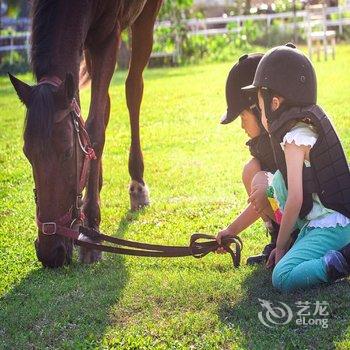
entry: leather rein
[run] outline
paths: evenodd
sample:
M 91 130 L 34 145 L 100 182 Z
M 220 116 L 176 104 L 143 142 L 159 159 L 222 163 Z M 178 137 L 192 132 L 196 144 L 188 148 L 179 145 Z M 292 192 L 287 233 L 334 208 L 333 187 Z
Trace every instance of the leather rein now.
M 34 188 L 35 199 L 37 210 L 36 222 L 39 229 L 39 233 L 48 236 L 58 235 L 73 240 L 76 245 L 84 247 L 88 249 L 127 255 L 149 257 L 179 257 L 192 256 L 196 258 L 201 258 L 211 252 L 215 252 L 219 247 L 223 247 L 226 251 L 230 253 L 234 267 L 238 267 L 240 263 L 243 244 L 239 237 L 225 237 L 220 246 L 214 236 L 200 233 L 196 233 L 191 236 L 189 246 L 169 246 L 144 243 L 126 240 L 106 235 L 96 230 L 84 227 L 83 224 L 85 216 L 82 210 L 82 192 L 85 187 L 90 161 L 96 159 L 95 153 L 92 147 L 78 103 L 74 98 L 73 100 L 70 112 L 74 129 L 76 165 L 76 191 L 74 203 L 66 213 L 55 221 L 45 222 L 41 222 L 39 218 L 39 210 L 36 192 Z M 48 84 L 58 87 L 62 82 L 58 77 L 43 77 L 38 84 Z M 83 162 L 80 172 L 78 159 L 79 155 L 79 150 L 83 155 Z M 118 246 L 103 244 L 101 242 L 107 242 Z M 84 236 L 89 238 L 92 241 L 85 241 Z M 79 223 L 78 230 L 72 229 Z M 232 243 L 234 246 L 233 250 L 231 247 Z

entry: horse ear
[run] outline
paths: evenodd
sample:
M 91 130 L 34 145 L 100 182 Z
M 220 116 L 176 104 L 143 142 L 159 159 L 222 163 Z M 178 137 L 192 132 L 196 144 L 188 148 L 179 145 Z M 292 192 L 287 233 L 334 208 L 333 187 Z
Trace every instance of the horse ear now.
M 11 82 L 13 86 L 16 91 L 18 96 L 22 103 L 23 103 L 28 107 L 30 103 L 31 95 L 33 88 L 33 87 L 25 83 L 9 73 L 8 74 Z
M 66 73 L 65 82 L 65 92 L 68 102 L 71 102 L 73 99 L 75 95 L 75 89 L 76 91 L 73 75 L 70 73 Z

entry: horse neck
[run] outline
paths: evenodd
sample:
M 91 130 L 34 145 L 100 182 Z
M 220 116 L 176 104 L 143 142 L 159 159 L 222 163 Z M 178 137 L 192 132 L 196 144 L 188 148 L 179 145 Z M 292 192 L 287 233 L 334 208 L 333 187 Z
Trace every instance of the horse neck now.
M 86 36 L 87 30 L 88 17 L 90 12 L 88 2 L 82 1 L 80 5 L 78 1 L 64 0 L 59 1 L 53 0 L 44 0 L 37 2 L 33 9 L 32 36 L 31 57 L 33 72 L 38 80 L 44 76 L 56 76 L 62 80 L 64 79 L 67 72 L 72 73 L 76 82 L 78 82 L 79 68 L 84 40 Z

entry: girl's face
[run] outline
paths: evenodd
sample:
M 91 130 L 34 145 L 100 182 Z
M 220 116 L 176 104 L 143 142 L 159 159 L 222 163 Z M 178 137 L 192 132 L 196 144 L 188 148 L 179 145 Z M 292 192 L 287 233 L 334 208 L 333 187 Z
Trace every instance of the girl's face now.
M 240 115 L 241 117 L 241 125 L 242 129 L 244 129 L 246 133 L 250 138 L 254 138 L 260 135 L 261 131 L 258 123 L 254 114 L 249 110 L 243 110 Z

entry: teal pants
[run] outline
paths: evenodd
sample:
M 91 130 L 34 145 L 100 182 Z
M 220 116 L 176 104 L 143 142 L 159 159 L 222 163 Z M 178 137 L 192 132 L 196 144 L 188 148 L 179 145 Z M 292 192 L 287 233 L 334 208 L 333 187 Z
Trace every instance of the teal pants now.
M 338 226 L 334 228 L 319 228 L 305 227 L 301 230 L 295 243 L 282 259 L 278 263 L 273 270 L 272 279 L 273 286 L 282 292 L 290 292 L 299 289 L 305 289 L 323 283 L 330 282 L 326 272 L 326 266 L 323 257 L 330 250 L 339 250 L 346 245 L 350 243 L 350 224 L 344 227 Z

